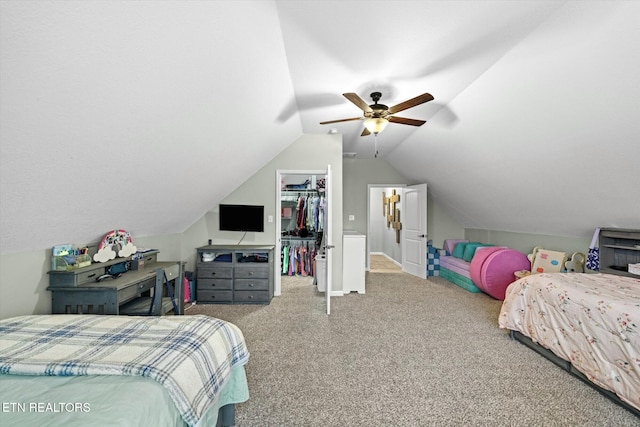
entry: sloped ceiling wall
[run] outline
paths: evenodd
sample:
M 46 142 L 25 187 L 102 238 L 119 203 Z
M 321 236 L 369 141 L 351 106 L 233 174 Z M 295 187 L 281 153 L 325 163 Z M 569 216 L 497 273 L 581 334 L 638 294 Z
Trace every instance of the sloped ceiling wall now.
M 125 228 L 138 237 L 182 232 L 302 134 L 327 133 L 319 121 L 359 115 L 339 94 L 356 90 L 364 98 L 381 84 L 391 105 L 428 90 L 439 102 L 410 110 L 405 116 L 429 119 L 422 128 L 391 127 L 379 136 L 382 156 L 411 180 L 429 183 L 433 198 L 467 227 L 587 237 L 597 225 L 640 228 L 640 128 L 638 100 L 640 96 L 640 2 L 488 1 L 189 1 L 1 1 L 0 8 L 0 253 L 42 249 L 64 242 L 84 243 L 98 240 L 108 229 Z M 357 127 L 339 127 L 347 151 L 372 156 L 371 139 L 360 139 Z
M 585 10 L 582 2 L 570 2 L 558 10 L 454 99 L 449 105 L 462 118 L 453 130 L 435 126 L 413 135 L 388 156 L 389 162 L 413 180 L 429 182 L 435 198 L 466 227 L 566 236 L 589 236 L 596 226 L 640 228 L 640 89 L 640 29 L 637 18 L 640 14 L 640 4 L 631 2 L 616 4 L 597 3 Z
M 293 96 L 276 8 L 274 2 L 92 1 L 2 1 L 1 6 L 1 202 L 1 229 L 0 248 L 3 253 L 45 248 L 65 242 L 82 243 L 98 241 L 107 230 L 123 227 L 137 237 L 182 232 L 231 191 L 303 133 L 298 119 L 279 123 L 277 114 Z
M 354 91 L 367 101 L 371 91 L 380 89 L 385 105 L 393 105 L 427 91 L 436 100 L 401 112 L 400 116 L 428 120 L 421 128 L 391 124 L 377 137 L 377 147 L 385 159 L 414 182 L 428 182 L 434 200 L 450 212 L 464 227 L 579 237 L 591 236 L 596 226 L 640 228 L 640 119 L 640 24 L 640 2 L 612 1 L 397 1 L 392 3 L 373 0 L 368 2 L 278 2 L 280 18 L 304 132 L 320 132 L 331 125 L 344 135 L 345 151 L 356 153 L 358 157 L 374 155 L 374 136 L 360 137 L 362 123 L 353 121 L 321 126 L 320 121 L 359 116 L 360 110 L 337 94 Z

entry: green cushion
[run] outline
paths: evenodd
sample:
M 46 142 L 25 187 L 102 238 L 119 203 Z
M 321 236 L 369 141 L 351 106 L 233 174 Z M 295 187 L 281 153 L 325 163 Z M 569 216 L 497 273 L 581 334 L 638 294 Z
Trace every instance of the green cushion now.
M 471 279 L 463 276 L 457 273 L 441 267 L 440 272 L 440 277 L 441 277 L 466 290 L 473 293 L 478 293 L 482 292 L 471 280 Z
M 488 246 L 492 246 L 493 245 L 474 242 L 466 245 L 463 255 L 462 259 L 465 261 L 470 262 L 475 254 L 477 248 L 482 247 Z
M 470 243 L 468 242 L 460 242 L 455 245 L 455 247 L 452 256 L 458 258 L 463 258 L 465 247 Z

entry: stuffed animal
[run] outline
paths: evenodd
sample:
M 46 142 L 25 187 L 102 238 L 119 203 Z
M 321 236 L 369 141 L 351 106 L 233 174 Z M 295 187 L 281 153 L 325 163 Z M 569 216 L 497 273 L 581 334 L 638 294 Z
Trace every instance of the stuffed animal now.
M 584 273 L 584 268 L 586 257 L 583 253 L 576 252 L 572 254 L 572 255 L 568 261 L 566 261 L 564 265 L 567 272 L 571 272 Z

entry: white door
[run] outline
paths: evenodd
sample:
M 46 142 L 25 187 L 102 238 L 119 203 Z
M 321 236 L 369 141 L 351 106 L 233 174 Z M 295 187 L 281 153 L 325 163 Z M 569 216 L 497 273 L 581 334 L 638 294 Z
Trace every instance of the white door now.
M 332 269 L 333 265 L 332 256 L 332 250 L 334 247 L 332 233 L 332 214 L 331 210 L 332 206 L 331 197 L 332 173 L 330 164 L 327 168 L 325 187 L 325 204 L 324 208 L 325 214 L 325 223 L 324 234 L 326 245 L 326 283 L 326 288 L 325 292 L 326 302 L 326 312 L 328 316 L 330 313 L 330 301 L 332 286 Z
M 427 274 L 426 269 L 427 217 L 427 184 L 419 184 L 417 185 L 405 187 L 402 192 L 401 203 L 400 221 L 402 225 L 401 233 L 402 261 L 402 270 L 407 273 L 426 279 Z

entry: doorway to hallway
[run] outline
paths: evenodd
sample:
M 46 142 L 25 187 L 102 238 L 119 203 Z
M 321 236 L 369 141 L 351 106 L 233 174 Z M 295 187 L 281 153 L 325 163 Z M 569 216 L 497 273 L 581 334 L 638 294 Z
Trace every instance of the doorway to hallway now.
M 398 273 L 402 272 L 401 265 L 395 262 L 386 256 L 382 254 L 370 254 L 370 267 L 369 271 L 372 273 Z
M 389 208 L 383 204 L 383 198 L 391 196 L 394 192 L 399 196 L 405 186 L 402 184 L 368 184 L 368 191 L 367 246 L 366 269 L 370 270 L 371 266 L 371 256 L 374 254 L 383 254 L 400 264 L 402 263 L 402 247 L 397 240 L 397 232 L 388 223 Z

